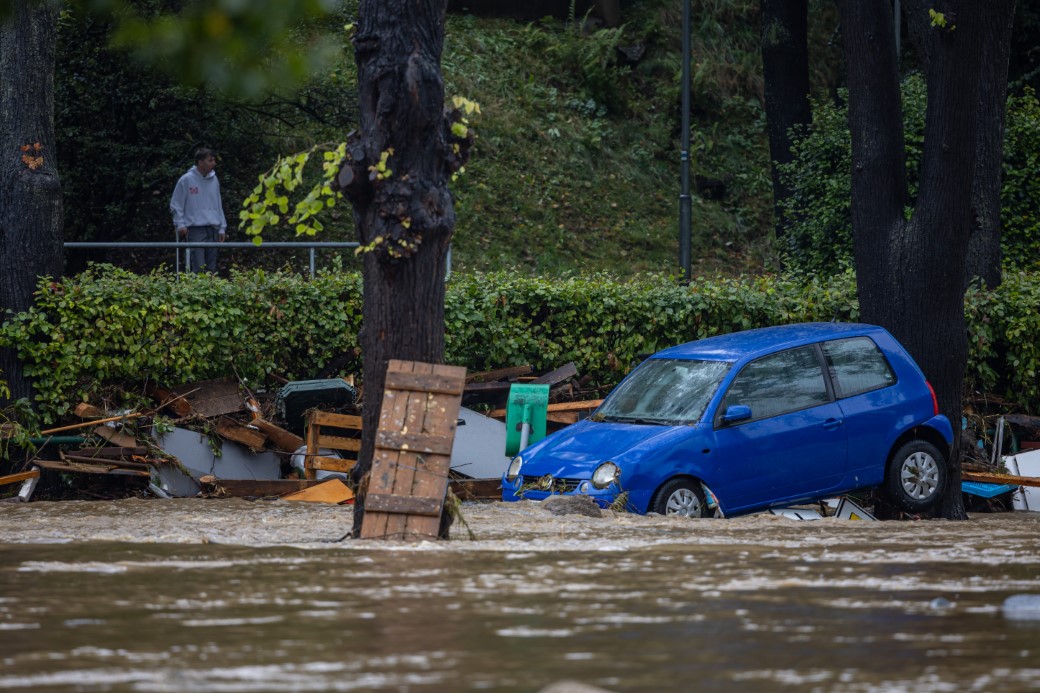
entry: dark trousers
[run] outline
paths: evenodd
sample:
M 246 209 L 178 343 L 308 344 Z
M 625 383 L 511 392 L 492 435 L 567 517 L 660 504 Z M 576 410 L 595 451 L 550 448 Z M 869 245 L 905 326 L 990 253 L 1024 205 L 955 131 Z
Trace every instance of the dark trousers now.
M 186 264 L 188 271 L 195 272 L 209 271 L 213 273 L 217 272 L 217 260 L 218 252 L 216 248 L 188 248 Z M 191 242 L 218 242 L 218 226 L 189 226 L 187 232 L 186 241 Z

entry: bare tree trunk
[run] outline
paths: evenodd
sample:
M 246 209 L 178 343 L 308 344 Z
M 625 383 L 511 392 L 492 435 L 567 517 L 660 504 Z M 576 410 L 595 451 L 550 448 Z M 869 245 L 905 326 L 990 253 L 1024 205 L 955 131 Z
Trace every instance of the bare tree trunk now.
M 0 27 L 0 150 L 0 308 L 20 312 L 30 308 L 38 277 L 60 275 L 62 268 L 62 202 L 60 181 L 55 167 L 53 101 L 54 47 L 57 25 L 57 10 L 52 3 L 16 0 Z M 14 399 L 33 396 L 32 385 L 24 375 L 16 353 L 11 349 L 0 350 L 0 376 L 9 382 Z
M 765 90 L 765 107 L 768 125 L 774 204 L 775 236 L 779 240 L 786 236 L 789 223 L 784 216 L 782 203 L 793 191 L 782 181 L 778 166 L 792 161 L 790 129 L 797 125 L 810 125 L 811 119 L 807 32 L 808 28 L 808 0 L 760 0 L 762 18 L 761 41 Z
M 967 340 L 963 302 L 968 243 L 972 233 L 972 195 L 980 121 L 978 117 L 983 63 L 980 57 L 984 43 L 997 37 L 1013 9 L 1013 0 L 947 2 L 944 8 L 947 25 L 930 27 L 936 34 L 930 50 L 925 141 L 919 195 L 909 222 L 903 220 L 907 197 L 902 126 L 891 6 L 885 1 L 839 0 L 849 74 L 850 124 L 853 146 L 852 192 L 854 247 L 862 319 L 885 326 L 909 349 L 936 390 L 941 410 L 951 419 L 957 437 L 962 413 L 962 385 L 967 356 Z M 966 518 L 960 490 L 959 439 L 951 450 L 951 475 L 940 514 L 949 519 Z
M 392 358 L 443 363 L 445 259 L 455 224 L 453 199 L 448 186 L 452 174 L 463 165 L 473 138 L 451 132 L 458 114 L 445 109 L 440 63 L 444 32 L 445 0 L 362 0 L 359 11 L 359 29 L 354 41 L 359 80 L 360 130 L 349 137 L 350 159 L 339 174 L 339 184 L 353 205 L 360 243 L 366 248 L 363 267 L 364 289 L 363 329 L 360 336 L 364 377 L 363 444 L 356 475 L 361 479 L 370 470 L 387 363 Z M 355 536 L 360 531 L 365 500 L 360 494 L 355 515 Z

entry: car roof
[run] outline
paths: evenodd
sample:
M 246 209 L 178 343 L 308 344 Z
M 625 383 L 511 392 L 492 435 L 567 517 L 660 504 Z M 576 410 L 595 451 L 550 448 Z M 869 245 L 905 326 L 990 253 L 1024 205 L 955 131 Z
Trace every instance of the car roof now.
M 857 323 L 825 323 L 819 322 L 775 326 L 731 333 L 707 338 L 668 348 L 654 354 L 651 358 L 665 358 L 735 362 L 749 356 L 754 356 L 825 340 L 875 334 L 886 334 L 883 328 L 877 326 Z

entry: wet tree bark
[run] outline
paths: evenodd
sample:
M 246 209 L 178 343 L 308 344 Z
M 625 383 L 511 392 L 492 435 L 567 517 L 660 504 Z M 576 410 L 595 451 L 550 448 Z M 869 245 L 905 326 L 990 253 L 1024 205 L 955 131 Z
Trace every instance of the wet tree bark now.
M 853 150 L 852 191 L 852 219 L 861 319 L 884 326 L 909 349 L 936 390 L 941 411 L 951 419 L 958 439 L 962 412 L 962 385 L 967 356 L 967 338 L 963 302 L 968 249 L 973 227 L 972 194 L 979 126 L 994 127 L 994 123 L 979 120 L 984 44 L 998 37 L 1013 10 L 1013 0 L 945 2 L 942 9 L 949 25 L 930 27 L 935 33 L 927 71 L 928 91 L 924 152 L 918 198 L 908 221 L 904 209 L 908 198 L 897 64 L 894 45 L 892 8 L 887 1 L 839 0 L 849 84 L 849 116 Z M 966 519 L 960 488 L 959 438 L 953 445 L 950 477 L 940 514 L 949 519 Z
M 358 69 L 360 129 L 348 137 L 350 158 L 341 171 L 337 182 L 352 204 L 363 253 L 364 307 L 360 343 L 363 353 L 364 403 L 362 452 L 355 472 L 364 490 L 364 478 L 371 466 L 387 364 L 391 358 L 442 364 L 444 353 L 444 288 L 447 252 L 455 225 L 455 213 L 449 185 L 452 174 L 464 164 L 473 138 L 451 131 L 460 114 L 445 107 L 440 65 L 444 32 L 445 0 L 362 0 L 354 46 Z M 355 515 L 355 536 L 359 533 L 364 512 L 364 493 L 359 494 Z
M 0 137 L 0 310 L 23 311 L 30 307 L 38 276 L 59 276 L 62 270 L 62 202 L 60 181 L 55 167 L 53 101 L 54 48 L 58 10 L 54 4 L 29 0 L 15 0 L 0 25 Z M 16 353 L 9 349 L 0 349 L 0 378 L 8 380 L 13 399 L 33 396 L 32 385 L 24 375 Z
M 1009 57 L 1014 14 L 1013 1 L 1004 23 L 995 22 L 986 29 L 989 34 L 982 44 L 980 90 L 977 104 L 976 159 L 972 191 L 972 234 L 969 242 L 965 278 L 965 286 L 978 279 L 989 288 L 997 288 L 1002 281 L 1001 228 L 1001 190 Z M 939 33 L 932 30 L 925 0 L 903 0 L 909 36 L 926 70 Z
M 775 234 L 778 241 L 784 238 L 789 224 L 784 218 L 783 201 L 791 195 L 791 189 L 781 180 L 778 165 L 792 161 L 790 130 L 797 125 L 810 125 L 811 119 L 807 32 L 808 28 L 808 0 L 760 0 L 762 18 L 761 39 L 765 93 L 765 106 L 768 128 L 774 201 Z

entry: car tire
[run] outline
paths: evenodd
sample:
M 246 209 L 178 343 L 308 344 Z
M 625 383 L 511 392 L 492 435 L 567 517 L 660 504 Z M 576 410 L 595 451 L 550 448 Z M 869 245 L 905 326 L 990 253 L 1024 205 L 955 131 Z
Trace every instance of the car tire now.
M 922 440 L 913 440 L 900 447 L 890 460 L 886 479 L 883 489 L 886 499 L 893 505 L 908 512 L 917 513 L 928 511 L 941 501 L 948 479 L 948 470 L 946 457 L 932 444 Z
M 701 518 L 707 515 L 707 505 L 704 493 L 699 483 L 691 479 L 677 478 L 668 481 L 656 492 L 651 503 L 650 510 L 659 514 L 669 516 L 679 516 Z

